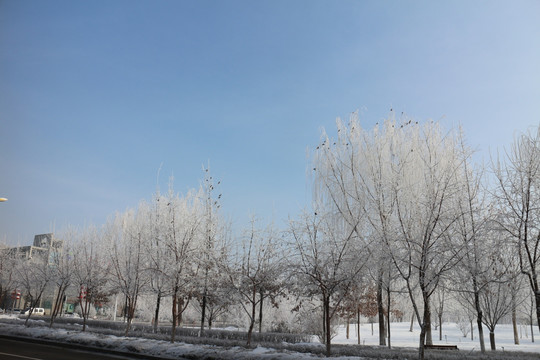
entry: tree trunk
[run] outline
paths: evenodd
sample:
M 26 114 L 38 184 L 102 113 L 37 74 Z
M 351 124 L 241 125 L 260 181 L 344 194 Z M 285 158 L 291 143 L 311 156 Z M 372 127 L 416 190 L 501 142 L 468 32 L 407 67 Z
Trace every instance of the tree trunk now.
M 172 320 L 171 339 L 171 343 L 174 343 L 175 339 L 176 330 L 177 322 L 177 302 L 178 300 L 177 293 L 176 290 L 173 294 L 172 305 Z
M 160 307 L 161 296 L 161 292 L 158 292 L 157 296 L 155 312 L 154 318 L 153 331 L 155 333 L 157 333 L 158 324 L 158 320 Z
M 251 344 L 252 334 L 254 326 L 256 314 L 256 298 L 257 294 L 256 289 L 253 289 L 252 294 L 251 305 L 252 305 L 250 321 L 250 325 L 248 330 L 247 343 L 248 348 Z
M 430 308 L 429 301 L 425 301 L 424 305 L 426 309 L 424 312 L 425 316 L 424 318 L 426 337 L 425 344 L 428 345 L 433 345 L 432 337 L 431 322 L 431 313 Z
M 474 328 L 473 321 L 471 318 L 470 323 L 471 339 L 471 341 L 474 341 Z
M 490 344 L 491 348 L 492 351 L 496 351 L 495 339 L 495 335 L 493 330 L 490 330 L 489 336 L 490 340 Z
M 208 326 L 208 329 L 211 330 L 212 328 L 214 315 L 215 315 L 213 311 L 210 311 L 209 315 L 207 316 L 208 320 L 207 322 Z
M 382 271 L 380 271 L 378 280 L 377 285 L 377 302 L 378 308 L 379 330 L 379 345 L 384 346 L 386 345 L 386 341 L 385 336 L 386 338 L 385 324 L 384 311 L 383 300 L 383 296 L 382 292 L 383 290 L 383 284 Z
M 438 314 L 439 322 L 439 340 L 442 341 L 442 312 Z
M 419 360 L 424 360 L 425 352 L 425 338 L 426 336 L 425 323 L 421 325 L 420 337 L 419 342 Z
M 483 332 L 483 313 L 480 304 L 479 295 L 479 291 L 475 290 L 474 294 L 475 302 L 475 306 L 477 314 L 477 324 L 479 336 L 479 341 L 480 345 L 481 353 L 485 353 L 486 352 L 484 339 Z M 476 281 L 474 278 L 473 281 L 474 287 L 476 290 Z
M 207 296 L 206 292 L 207 292 L 206 288 L 205 288 L 202 300 L 201 309 L 202 307 L 201 316 L 201 324 L 200 329 L 199 336 L 202 336 L 204 331 L 204 327 L 206 312 Z
M 538 289 L 538 285 L 536 289 L 534 292 L 534 299 L 536 302 L 536 320 L 538 323 L 538 330 L 540 330 L 540 289 Z
M 415 316 L 414 310 L 411 317 L 411 320 L 410 325 L 409 332 L 413 332 L 413 328 Z
M 86 325 L 88 317 L 88 302 L 86 299 L 83 307 L 83 299 L 81 298 L 80 302 L 81 310 L 83 318 L 83 327 L 82 331 L 84 332 L 86 329 Z
M 346 322 L 346 339 L 349 339 L 350 335 L 350 319 L 347 315 Z
M 63 302 L 63 298 L 65 294 L 66 287 L 68 286 L 60 285 L 59 287 L 57 296 L 55 299 L 53 307 L 51 314 L 49 327 L 52 328 L 55 319 L 61 311 L 62 306 Z
M 390 327 L 391 301 L 391 297 L 390 286 L 388 285 L 386 289 L 387 291 L 387 325 L 388 345 L 389 350 L 391 347 L 391 338 Z
M 260 296 L 259 313 L 259 333 L 262 333 L 262 329 L 263 313 L 263 300 L 264 296 L 262 289 L 260 292 Z
M 362 344 L 361 343 L 360 332 L 360 311 L 357 310 L 357 333 L 358 345 Z
M 330 297 L 325 295 L 324 299 L 325 317 L 326 339 L 326 355 L 329 357 L 331 354 L 331 344 L 330 317 Z
M 131 298 L 128 302 L 127 324 L 126 326 L 125 335 L 126 336 L 128 336 L 129 332 L 134 316 L 135 309 L 136 305 L 136 299 L 131 300 Z
M 515 293 L 513 290 L 512 297 L 512 320 L 514 339 L 514 344 L 519 345 L 519 336 L 517 328 L 516 308 L 515 297 Z

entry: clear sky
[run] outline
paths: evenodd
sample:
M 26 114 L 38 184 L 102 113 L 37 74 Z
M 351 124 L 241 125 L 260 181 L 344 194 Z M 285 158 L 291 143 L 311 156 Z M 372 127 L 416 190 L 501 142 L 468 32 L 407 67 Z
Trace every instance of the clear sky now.
M 235 224 L 244 224 L 250 213 L 279 222 L 298 213 L 310 201 L 311 193 L 306 175 L 308 149 L 317 145 L 322 127 L 333 133 L 336 116 L 344 118 L 359 108 L 364 126 L 368 128 L 387 116 L 391 107 L 420 121 L 440 118 L 447 127 L 462 123 L 470 144 L 483 156 L 510 143 L 516 131 L 524 131 L 540 123 L 540 1 L 317 1 L 313 0 L 229 1 L 58 1 L 0 0 L 0 196 L 10 200 L 0 204 L 0 242 L 29 244 L 35 234 L 61 230 L 65 225 L 103 224 L 108 217 L 151 197 L 157 185 L 166 190 L 169 176 L 174 174 L 176 190 L 182 193 L 199 185 L 204 176 L 202 166 L 210 163 L 213 176 L 221 181 L 222 209 Z

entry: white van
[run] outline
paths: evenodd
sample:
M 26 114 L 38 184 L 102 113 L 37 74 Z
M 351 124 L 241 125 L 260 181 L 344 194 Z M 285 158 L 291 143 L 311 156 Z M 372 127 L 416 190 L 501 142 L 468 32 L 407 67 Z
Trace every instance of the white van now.
M 45 315 L 45 313 L 44 308 L 37 308 L 31 309 L 33 308 L 28 308 L 21 312 L 22 315 L 28 315 L 29 312 L 32 312 L 32 315 L 36 315 L 41 316 Z

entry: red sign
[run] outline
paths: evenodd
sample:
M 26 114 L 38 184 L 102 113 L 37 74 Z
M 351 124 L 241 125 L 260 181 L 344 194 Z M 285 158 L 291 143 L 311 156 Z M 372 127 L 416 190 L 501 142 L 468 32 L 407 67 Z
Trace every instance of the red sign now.
M 17 299 L 18 301 L 21 297 L 21 293 L 20 290 L 16 289 L 17 290 L 14 290 L 11 294 L 12 299 Z
M 85 298 L 86 298 L 86 288 L 83 286 L 81 286 L 80 291 L 79 297 L 81 300 Z

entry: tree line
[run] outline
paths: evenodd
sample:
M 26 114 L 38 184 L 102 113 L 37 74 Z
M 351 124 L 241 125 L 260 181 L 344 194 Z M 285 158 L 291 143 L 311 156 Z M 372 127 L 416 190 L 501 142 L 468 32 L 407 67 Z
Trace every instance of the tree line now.
M 35 307 L 47 289 L 54 289 L 54 299 L 50 322 L 51 327 L 67 293 L 79 293 L 85 328 L 90 309 L 95 303 L 120 293 L 125 301 L 126 335 L 130 329 L 141 295 L 150 296 L 155 300 L 153 323 L 157 330 L 162 301 L 169 298 L 173 343 L 177 326 L 181 326 L 186 309 L 195 304 L 200 311 L 200 336 L 218 318 L 238 306 L 247 320 L 248 346 L 256 324 L 262 332 L 264 305 L 280 306 L 284 302 L 293 303 L 292 312 L 318 311 L 318 326 L 300 329 L 318 333 L 330 355 L 335 319 L 360 319 L 360 315 L 378 317 L 380 345 L 391 346 L 390 315 L 404 312 L 394 307 L 394 297 L 406 298 L 407 306 L 420 327 L 419 358 L 424 359 L 425 344 L 432 344 L 432 324 L 442 327 L 445 301 L 451 294 L 476 321 L 481 352 L 485 352 L 484 325 L 489 332 L 491 349 L 495 350 L 494 328 L 505 316 L 512 316 L 515 325 L 516 309 L 525 301 L 531 301 L 530 316 L 540 325 L 540 295 L 538 267 L 540 263 L 540 128 L 517 136 L 512 147 L 494 155 L 487 166 L 476 162 L 460 128 L 446 130 L 437 122 L 420 123 L 391 113 L 387 119 L 371 129 L 363 129 L 355 112 L 347 122 L 337 120 L 337 135 L 332 137 L 322 130 L 320 142 L 310 154 L 309 164 L 313 194 L 311 202 L 302 213 L 290 217 L 286 228 L 279 229 L 272 223 L 264 225 L 254 217 L 241 234 L 233 233 L 221 210 L 219 184 L 206 168 L 200 187 L 182 195 L 176 192 L 171 181 L 167 192 L 156 191 L 150 200 L 140 202 L 137 208 L 118 213 L 103 225 L 68 229 L 62 234 L 63 250 L 46 259 L 38 257 L 23 261 L 1 254 L 1 289 L 4 296 L 13 288 L 21 287 Z

